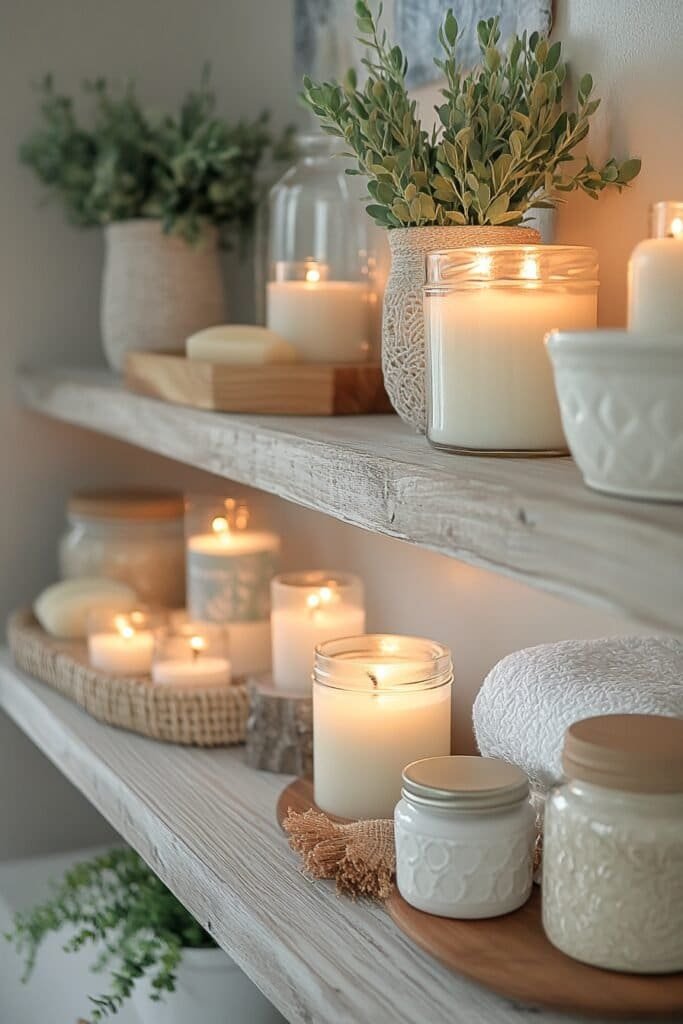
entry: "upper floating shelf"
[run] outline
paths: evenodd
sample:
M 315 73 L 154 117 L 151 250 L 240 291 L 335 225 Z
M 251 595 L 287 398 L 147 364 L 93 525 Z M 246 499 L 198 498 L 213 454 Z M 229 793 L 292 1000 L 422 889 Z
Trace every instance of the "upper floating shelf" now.
M 395 416 L 364 416 L 325 418 L 215 414 L 167 404 L 125 391 L 112 375 L 101 371 L 61 370 L 21 375 L 23 399 L 33 410 L 112 436 L 191 465 L 274 494 L 371 531 L 401 539 L 504 574 L 541 589 L 621 612 L 652 627 L 683 633 L 683 507 L 607 498 L 585 488 L 572 459 L 503 459 L 456 456 L 432 451 L 423 437 L 413 435 Z

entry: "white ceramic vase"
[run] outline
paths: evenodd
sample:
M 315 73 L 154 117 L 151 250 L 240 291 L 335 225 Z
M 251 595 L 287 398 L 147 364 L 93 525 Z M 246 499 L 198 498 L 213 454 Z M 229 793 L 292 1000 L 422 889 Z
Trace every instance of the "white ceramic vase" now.
M 142 1024 L 222 1024 L 284 1024 L 284 1018 L 221 948 L 186 949 L 177 971 L 176 989 L 174 993 L 165 993 L 162 1001 L 153 1002 L 150 998 L 151 986 L 147 978 L 143 978 L 135 987 L 132 998 L 136 1012 Z
M 104 350 L 108 363 L 119 372 L 123 370 L 126 353 L 130 351 L 182 350 L 187 336 L 195 331 L 226 321 L 226 304 L 219 255 L 217 230 L 208 226 L 197 243 L 191 244 L 178 236 L 166 234 L 158 220 L 132 220 L 108 224 L 105 229 L 105 256 L 101 308 L 101 331 Z
M 384 294 L 382 333 L 382 363 L 385 386 L 392 405 L 401 418 L 418 432 L 424 433 L 426 428 L 425 368 L 425 334 L 423 312 L 423 290 L 425 283 L 425 261 L 428 254 L 435 251 L 481 245 L 536 244 L 540 241 L 540 234 L 534 229 L 521 227 L 467 226 L 425 226 L 394 229 L 388 232 L 392 258 L 391 268 Z

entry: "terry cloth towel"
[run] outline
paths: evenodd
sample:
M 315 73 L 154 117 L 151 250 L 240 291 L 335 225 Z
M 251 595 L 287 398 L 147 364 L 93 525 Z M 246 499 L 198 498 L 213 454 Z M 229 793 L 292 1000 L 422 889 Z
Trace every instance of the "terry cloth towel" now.
M 583 641 L 566 641 L 520 650 L 502 659 L 487 676 L 475 701 L 473 712 L 474 731 L 481 755 L 501 758 L 522 768 L 528 775 L 534 789 L 542 794 L 562 779 L 561 755 L 566 729 L 575 722 L 596 715 L 634 713 L 656 714 L 683 718 L 683 643 L 671 638 L 627 636 Z

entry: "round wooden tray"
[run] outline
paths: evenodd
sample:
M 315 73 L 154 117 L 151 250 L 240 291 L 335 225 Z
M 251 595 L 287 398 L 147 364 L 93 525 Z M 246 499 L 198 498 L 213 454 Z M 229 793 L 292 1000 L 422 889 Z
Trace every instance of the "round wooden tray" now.
M 520 910 L 502 917 L 473 921 L 440 918 L 417 910 L 405 902 L 396 889 L 386 902 L 386 907 L 395 924 L 419 946 L 452 970 L 482 984 L 503 996 L 537 1007 L 604 1017 L 672 1017 L 683 1012 L 683 973 L 651 976 L 619 973 L 586 966 L 566 956 L 549 943 L 542 928 L 540 889 L 534 885 L 532 897 Z M 277 803 L 277 817 L 281 825 L 290 808 L 302 812 L 314 806 L 312 780 L 297 779 L 283 790 Z

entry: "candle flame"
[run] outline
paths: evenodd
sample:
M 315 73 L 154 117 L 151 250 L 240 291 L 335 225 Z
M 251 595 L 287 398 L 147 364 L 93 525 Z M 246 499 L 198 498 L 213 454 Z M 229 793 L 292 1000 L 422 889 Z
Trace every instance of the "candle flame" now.
M 319 593 L 312 593 L 307 596 L 306 602 L 308 606 L 312 611 L 318 609 L 322 601 L 321 597 Z
M 492 255 L 482 254 L 477 257 L 474 263 L 473 268 L 474 272 L 483 275 L 487 276 L 491 274 L 493 263 Z
M 135 631 L 131 626 L 127 618 L 122 615 L 117 615 L 114 620 L 114 623 L 119 634 L 124 639 L 129 640 L 134 636 Z
M 135 610 L 130 613 L 130 621 L 137 626 L 144 624 L 145 618 L 144 612 L 137 610 Z
M 203 637 L 196 635 L 191 637 L 189 641 L 193 656 L 193 660 L 196 660 L 201 652 L 205 647 L 205 641 Z
M 670 227 L 671 236 L 674 238 L 679 238 L 683 233 L 683 220 L 679 217 L 677 217 L 672 220 Z
M 222 516 L 218 516 L 213 519 L 211 526 L 214 533 L 219 534 L 226 534 L 229 530 L 229 523 L 226 517 Z
M 311 283 L 318 283 L 321 278 L 320 270 L 313 268 L 306 270 L 305 277 L 306 282 Z
M 521 270 L 521 275 L 524 279 L 531 280 L 539 279 L 539 267 L 536 258 L 532 256 L 529 256 L 524 259 Z

